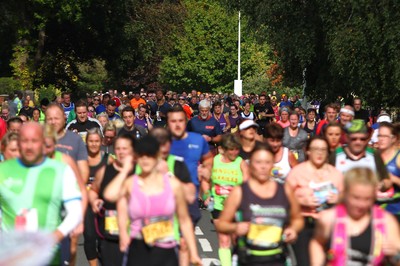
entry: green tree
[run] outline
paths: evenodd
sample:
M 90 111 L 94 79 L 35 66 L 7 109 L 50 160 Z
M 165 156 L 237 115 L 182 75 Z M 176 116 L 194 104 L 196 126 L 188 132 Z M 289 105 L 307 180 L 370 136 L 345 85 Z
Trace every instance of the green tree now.
M 192 88 L 204 91 L 233 92 L 233 80 L 237 78 L 237 46 L 238 18 L 236 12 L 228 12 L 216 1 L 209 0 L 200 2 L 192 0 L 185 0 L 186 15 L 183 34 L 177 35 L 173 51 L 165 57 L 160 66 L 160 75 L 162 81 L 173 89 L 179 91 L 188 90 Z M 241 68 L 244 90 L 250 92 L 256 88 L 247 85 L 258 86 L 265 89 L 270 87 L 270 79 L 266 74 L 269 67 L 274 62 L 270 59 L 273 55 L 269 46 L 265 44 L 259 45 L 251 32 L 244 32 L 242 43 L 242 61 Z M 246 24 L 245 17 L 241 23 Z

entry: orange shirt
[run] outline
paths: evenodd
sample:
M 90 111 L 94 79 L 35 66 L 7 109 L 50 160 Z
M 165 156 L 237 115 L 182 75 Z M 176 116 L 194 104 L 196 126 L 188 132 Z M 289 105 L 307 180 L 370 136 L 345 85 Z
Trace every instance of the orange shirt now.
M 137 108 L 138 110 L 139 105 L 142 104 L 146 105 L 146 101 L 142 98 L 141 98 L 138 100 L 137 101 L 134 97 L 132 100 L 131 98 L 130 104 L 132 108 L 136 110 Z

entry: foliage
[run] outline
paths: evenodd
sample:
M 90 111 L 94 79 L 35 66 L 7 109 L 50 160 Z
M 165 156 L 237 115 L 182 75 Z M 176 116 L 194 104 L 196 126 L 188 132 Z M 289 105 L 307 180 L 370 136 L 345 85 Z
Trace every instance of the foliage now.
M 279 54 L 284 72 L 284 84 L 291 86 L 300 86 L 303 82 L 303 71 L 306 70 L 307 94 L 312 96 L 332 99 L 340 95 L 347 97 L 358 95 L 364 98 L 373 105 L 386 104 L 394 104 L 400 100 L 400 94 L 393 95 L 393 90 L 398 91 L 400 83 L 400 37 L 399 33 L 400 25 L 400 5 L 394 0 L 375 1 L 371 0 L 329 1 L 314 0 L 302 1 L 283 0 L 279 1 L 267 0 L 250 0 L 240 2 L 240 7 L 250 19 L 249 27 L 256 29 L 263 40 L 271 45 Z M 239 8 L 236 1 L 221 0 L 227 7 L 235 9 Z
M 106 69 L 104 60 L 94 59 L 87 63 L 81 63 L 77 64 L 78 71 L 77 82 L 77 88 L 80 94 L 92 93 L 95 91 L 103 91 L 104 85 L 108 78 L 108 74 Z
M 53 85 L 45 86 L 43 85 L 38 88 L 35 89 L 34 94 L 35 102 L 38 103 L 43 99 L 46 98 L 51 101 L 53 101 L 56 97 L 61 96 L 61 90 Z
M 21 90 L 21 82 L 11 77 L 0 77 L 0 94 L 8 94 L 17 90 Z
M 187 15 L 184 24 L 184 33 L 180 36 L 176 36 L 176 41 L 174 49 L 161 63 L 161 80 L 174 90 L 179 91 L 194 89 L 202 91 L 233 92 L 233 80 L 237 77 L 237 26 L 238 20 L 237 13 L 228 13 L 218 2 L 209 0 L 200 2 L 192 0 L 185 0 Z M 269 59 L 273 56 L 271 50 L 267 44 L 258 45 L 251 32 L 244 32 L 241 48 L 242 57 L 241 72 L 245 91 L 255 89 L 254 86 L 265 88 L 271 86 L 270 78 L 265 75 L 269 67 L 273 62 Z M 241 24 L 246 24 L 245 17 Z
M 17 45 L 14 48 L 13 59 L 10 65 L 12 67 L 13 73 L 14 78 L 20 81 L 21 86 L 22 87 L 18 89 L 29 90 L 33 89 L 33 81 L 35 73 L 33 72 L 32 67 L 32 63 L 29 57 L 29 52 L 27 48 L 23 46 Z

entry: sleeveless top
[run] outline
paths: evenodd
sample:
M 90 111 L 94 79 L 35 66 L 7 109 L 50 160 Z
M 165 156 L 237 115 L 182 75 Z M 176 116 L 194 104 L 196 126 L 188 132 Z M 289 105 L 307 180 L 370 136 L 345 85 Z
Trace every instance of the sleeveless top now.
M 229 116 L 229 120 L 231 127 L 230 132 L 233 133 L 234 133 L 238 131 L 238 127 L 241 121 L 242 121 L 242 118 L 239 114 L 238 117 L 234 118 L 230 115 Z
M 106 165 L 106 167 L 102 182 L 100 185 L 98 196 L 99 194 L 99 199 L 103 199 L 104 203 L 101 210 L 99 214 L 97 214 L 97 219 L 95 220 L 96 226 L 96 230 L 99 236 L 104 239 L 111 241 L 115 241 L 118 242 L 119 238 L 119 231 L 117 221 L 117 217 L 116 204 L 108 201 L 104 199 L 104 191 L 108 184 L 117 176 L 119 172 L 114 168 L 113 164 Z
M 289 149 L 285 147 L 283 147 L 283 151 L 281 160 L 279 162 L 275 163 L 272 169 L 271 173 L 275 180 L 276 181 L 283 184 L 285 181 L 285 180 L 291 169 L 291 167 L 289 161 Z
M 304 129 L 298 127 L 298 131 L 297 135 L 293 137 L 290 134 L 289 129 L 288 127 L 284 129 L 284 136 L 282 141 L 283 145 L 284 146 L 290 149 L 294 154 L 296 158 L 300 162 L 301 162 L 305 161 L 305 153 L 303 149 L 305 147 L 308 136 Z
M 399 217 L 400 213 L 400 188 L 397 184 L 393 184 L 393 193 L 394 193 L 391 197 L 391 201 L 390 201 L 386 204 L 382 205 L 382 207 L 389 212 Z M 398 150 L 395 155 L 390 161 L 386 163 L 386 167 L 389 173 L 390 173 L 396 176 L 396 177 L 400 177 L 400 168 L 397 164 L 397 160 L 400 155 L 400 150 Z
M 383 240 L 386 234 L 386 229 L 384 221 L 384 211 L 376 205 L 371 208 L 372 219 L 364 232 L 358 236 L 350 237 L 347 230 L 347 210 L 343 204 L 336 205 L 336 221 L 334 225 L 330 242 L 330 248 L 327 254 L 327 265 L 332 266 L 336 266 L 349 265 L 353 262 L 362 265 L 381 265 L 382 262 L 385 256 L 382 250 Z
M 275 195 L 267 199 L 260 198 L 250 189 L 248 182 L 246 182 L 241 185 L 242 191 L 242 200 L 239 207 L 239 211 L 242 216 L 241 220 L 250 222 L 250 228 L 246 238 L 246 246 L 248 250 L 248 254 L 252 254 L 253 250 L 257 255 L 261 253 L 255 251 L 264 251 L 268 250 L 270 254 L 272 250 L 276 250 L 277 254 L 282 253 L 281 246 L 283 230 L 288 223 L 290 215 L 290 204 L 282 184 L 277 183 L 277 187 Z
M 146 244 L 150 246 L 156 246 L 162 248 L 172 248 L 176 246 L 176 243 L 173 226 L 173 222 L 176 204 L 174 194 L 170 182 L 170 178 L 168 174 L 163 175 L 164 190 L 160 193 L 155 195 L 148 195 L 142 192 L 140 188 L 139 179 L 138 175 L 134 175 L 132 184 L 131 197 L 128 204 L 128 210 L 131 223 L 130 226 L 130 236 L 134 239 L 143 239 Z
M 227 122 L 224 114 L 221 114 L 219 118 L 219 120 L 213 113 L 214 118 L 219 122 L 222 132 L 223 131 L 227 125 Z
M 254 112 L 249 111 L 251 112 L 247 115 L 243 112 L 239 115 L 241 115 L 243 119 L 255 120 L 255 116 Z
M 223 210 L 224 206 L 224 202 L 234 187 L 243 183 L 243 177 L 240 165 L 241 166 L 242 158 L 238 156 L 233 162 L 226 163 L 221 161 L 222 159 L 221 153 L 214 157 L 213 164 L 212 173 L 211 177 L 212 185 L 211 193 L 214 199 L 214 209 L 219 210 Z
M 314 128 L 310 129 L 308 126 L 308 122 L 307 120 L 303 129 L 309 134 L 310 134 L 310 136 L 311 138 L 314 134 L 314 130 L 316 129 L 317 125 L 316 121 L 314 124 Z
M 89 166 L 89 177 L 88 184 L 92 184 L 95 178 L 95 175 L 98 170 L 102 167 L 107 164 L 108 160 L 109 153 L 103 153 L 100 161 L 97 165 L 93 166 Z

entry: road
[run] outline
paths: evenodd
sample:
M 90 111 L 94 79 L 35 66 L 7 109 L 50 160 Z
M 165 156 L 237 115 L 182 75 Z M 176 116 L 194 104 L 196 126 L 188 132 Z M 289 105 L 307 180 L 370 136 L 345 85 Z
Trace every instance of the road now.
M 218 257 L 218 242 L 216 233 L 213 225 L 210 221 L 210 213 L 204 210 L 202 212 L 202 218 L 199 223 L 195 230 L 195 234 L 197 242 L 199 254 L 202 260 L 204 266 L 216 266 L 220 264 Z M 77 266 L 84 266 L 88 265 L 84 252 L 83 247 L 83 237 L 81 237 L 78 243 Z

